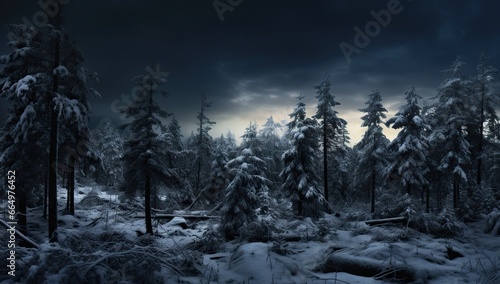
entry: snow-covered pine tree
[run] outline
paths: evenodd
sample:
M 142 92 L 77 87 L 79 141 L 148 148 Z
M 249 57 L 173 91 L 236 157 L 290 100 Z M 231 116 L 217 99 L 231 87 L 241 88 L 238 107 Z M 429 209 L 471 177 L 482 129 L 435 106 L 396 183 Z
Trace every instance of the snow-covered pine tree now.
M 229 183 L 230 177 L 229 169 L 227 165 L 228 161 L 227 147 L 223 136 L 222 135 L 218 143 L 216 144 L 214 158 L 211 165 L 211 174 L 209 186 L 208 190 L 204 190 L 207 194 L 212 203 L 216 200 L 220 201 L 223 197 L 224 191 Z
M 154 93 L 166 94 L 165 92 L 156 88 L 165 84 L 168 80 L 160 74 L 147 74 L 135 78 L 138 82 L 140 88 L 132 103 L 122 108 L 120 112 L 131 121 L 122 125 L 122 129 L 127 129 L 130 133 L 130 137 L 125 141 L 123 158 L 125 167 L 124 176 L 124 188 L 129 195 L 133 195 L 140 188 L 144 189 L 143 195 L 145 199 L 145 212 L 146 234 L 153 234 L 151 215 L 151 190 L 153 180 L 162 183 L 168 183 L 176 178 L 175 174 L 165 165 L 164 160 L 165 149 L 163 149 L 162 142 L 158 137 L 160 130 L 165 129 L 160 119 L 165 118 L 170 114 L 161 109 L 153 97 Z
M 490 126 L 498 123 L 498 117 L 496 113 L 496 104 L 500 103 L 500 96 L 493 92 L 492 84 L 494 84 L 499 73 L 499 71 L 488 63 L 489 58 L 484 51 L 479 54 L 479 62 L 476 68 L 477 74 L 474 80 L 474 98 L 476 103 L 479 103 L 478 111 L 479 111 L 478 120 L 478 127 L 473 127 L 471 124 L 471 130 L 477 130 L 478 132 L 477 144 L 475 148 L 477 148 L 476 159 L 477 159 L 476 180 L 477 185 L 481 187 L 482 181 L 483 163 L 485 138 L 485 134 L 484 127 L 487 122 L 489 129 L 493 129 L 495 128 Z M 469 138 L 469 142 L 472 144 L 472 142 Z M 470 131 L 467 132 L 470 136 Z
M 172 119 L 168 125 L 167 128 L 168 128 L 169 138 L 172 149 L 172 150 L 177 151 L 182 151 L 184 148 L 184 143 L 182 142 L 182 138 L 183 136 L 181 131 L 181 127 L 178 121 L 175 116 L 174 114 L 172 118 Z
M 349 172 L 349 159 L 348 155 L 351 149 L 348 145 L 350 139 L 346 121 L 342 121 L 342 124 L 332 144 L 333 145 L 332 149 L 329 153 L 328 163 L 328 167 L 330 175 L 328 179 L 331 185 L 331 193 L 335 198 L 336 201 L 343 200 L 341 201 L 346 201 L 347 196 L 350 186 L 350 182 L 349 182 L 352 172 Z
M 49 240 L 57 241 L 55 233 L 57 226 L 57 171 L 68 167 L 61 167 L 56 159 L 59 144 L 72 140 L 84 140 L 88 133 L 88 112 L 89 106 L 86 99 L 87 94 L 99 94 L 88 86 L 87 78 L 93 77 L 83 66 L 83 57 L 69 37 L 61 28 L 60 10 L 56 15 L 50 19 L 50 25 L 43 26 L 36 30 L 24 25 L 10 25 L 13 52 L 7 56 L 3 56 L 1 60 L 5 67 L 1 74 L 2 94 L 11 104 L 11 115 L 5 125 L 6 129 L 5 133 L 11 137 L 4 137 L 15 141 L 2 150 L 6 158 L 14 153 L 21 154 L 26 145 L 32 150 L 36 147 L 40 147 L 35 155 L 24 155 L 30 160 L 20 172 L 30 175 L 27 179 L 39 184 L 44 182 L 44 173 L 48 173 L 49 227 Z M 20 203 L 20 212 L 24 211 L 25 191 L 21 190 L 19 195 Z M 35 175 L 29 168 L 41 164 L 47 165 L 46 170 L 37 170 Z M 47 157 L 49 161 L 37 163 L 32 157 L 43 159 Z M 73 155 L 66 152 L 69 162 Z M 38 180 L 32 176 L 39 176 L 43 180 Z M 21 224 L 26 215 L 22 213 Z M 76 153 L 75 146 L 71 152 Z
M 123 183 L 123 153 L 124 141 L 115 125 L 109 121 L 103 124 L 102 126 L 91 131 L 91 144 L 94 149 L 88 154 L 94 159 L 87 159 L 88 165 L 85 166 L 86 171 L 93 174 L 97 182 L 101 182 L 107 185 L 114 186 Z
M 36 32 L 25 25 L 9 25 L 10 32 L 14 34 L 14 40 L 8 43 L 12 51 L 7 55 L 0 56 L 0 62 L 3 66 L 0 76 L 1 97 L 7 100 L 8 106 L 8 115 L 3 125 L 2 138 L 0 142 L 0 165 L 4 172 L 11 170 L 15 171 L 18 179 L 23 180 L 23 186 L 17 186 L 16 200 L 19 213 L 18 218 L 18 224 L 21 231 L 26 233 L 26 206 L 31 194 L 32 189 L 36 188 L 45 183 L 44 175 L 38 173 L 48 173 L 48 151 L 47 146 L 49 138 L 46 129 L 49 129 L 49 106 L 51 99 L 50 93 L 51 89 L 51 65 L 49 61 L 45 61 L 44 58 L 52 58 L 50 51 L 50 41 L 44 32 Z
M 172 118 L 167 127 L 165 132 L 160 137 L 164 145 L 165 153 L 165 162 L 169 168 L 184 169 L 188 169 L 190 164 L 192 160 L 188 163 L 186 163 L 183 152 L 185 148 L 182 138 L 183 137 L 180 124 L 173 113 Z M 177 174 L 180 174 L 179 170 Z
M 234 134 L 230 131 L 229 130 L 226 134 L 227 150 L 226 152 L 228 153 L 228 159 L 230 160 L 236 157 L 237 153 L 237 149 L 236 138 Z
M 322 131 L 321 136 L 322 136 L 323 160 L 323 174 L 324 196 L 328 202 L 328 177 L 329 173 L 328 166 L 328 161 L 329 153 L 335 146 L 334 142 L 340 135 L 340 131 L 343 125 L 347 125 L 347 122 L 337 116 L 338 112 L 333 108 L 336 106 L 341 104 L 335 100 L 335 96 L 331 95 L 331 84 L 329 79 L 327 76 L 319 85 L 314 87 L 316 90 L 318 102 L 317 111 L 313 118 L 321 120 L 320 124 Z
M 430 121 L 433 130 L 429 138 L 432 144 L 433 151 L 441 153 L 439 154 L 438 170 L 445 174 L 448 183 L 451 183 L 451 189 L 453 193 L 453 207 L 458 209 L 460 196 L 460 184 L 467 181 L 467 174 L 464 169 L 465 166 L 470 164 L 470 145 L 465 136 L 465 130 L 469 113 L 468 98 L 471 94 L 471 82 L 461 73 L 461 68 L 465 65 L 458 56 L 447 71 L 449 75 L 441 84 L 438 90 L 438 94 L 434 97 L 435 101 L 429 113 Z
M 202 196 L 206 198 L 212 204 L 223 199 L 225 189 L 229 183 L 230 177 L 229 169 L 227 166 L 228 160 L 228 141 L 225 139 L 223 134 L 218 138 L 213 139 L 214 149 L 214 158 L 211 164 L 211 174 L 209 180 L 207 184 L 201 191 L 193 202 L 186 210 L 190 210 L 198 201 Z M 220 204 L 215 207 L 219 209 Z
M 293 207 L 299 216 L 304 216 L 319 217 L 323 212 L 323 208 L 325 201 L 320 188 L 317 182 L 320 178 L 316 172 L 316 164 L 317 152 L 319 147 L 318 140 L 319 136 L 316 119 L 306 118 L 305 103 L 301 100 L 305 97 L 299 94 L 297 106 L 290 115 L 291 120 L 288 124 L 288 132 L 292 140 L 290 149 L 285 152 L 282 156 L 284 167 L 280 175 L 283 180 L 282 188 L 288 198 L 292 201 Z
M 198 126 L 197 133 L 193 142 L 195 142 L 196 158 L 194 162 L 195 184 L 195 194 L 199 194 L 202 188 L 204 188 L 206 182 L 210 175 L 210 168 L 213 157 L 213 140 L 209 132 L 216 123 L 212 121 L 206 116 L 206 112 L 212 107 L 212 102 L 208 102 L 206 95 L 202 94 L 201 97 L 201 102 L 200 111 L 197 116 L 198 122 L 197 121 Z
M 60 176 L 66 174 L 67 178 L 67 209 L 69 213 L 74 215 L 75 167 L 81 158 L 92 158 L 86 157 L 88 152 L 89 132 L 88 124 L 90 120 L 89 114 L 91 110 L 88 101 L 88 97 L 92 96 L 100 98 L 100 94 L 96 90 L 88 85 L 93 81 L 98 81 L 97 73 L 92 73 L 83 66 L 85 60 L 84 59 L 81 51 L 77 49 L 73 41 L 65 33 L 60 48 L 61 59 L 61 65 L 53 71 L 58 78 L 60 93 L 56 98 L 59 110 L 59 131 L 60 137 L 59 142 L 64 160 L 58 167 Z
M 251 149 L 246 148 L 242 150 L 240 155 L 234 159 L 230 160 L 227 165 L 230 169 L 233 179 L 226 188 L 223 205 L 221 212 L 221 224 L 220 229 L 227 240 L 233 239 L 239 234 L 239 230 L 244 226 L 249 224 L 257 220 L 256 210 L 262 205 L 258 196 L 258 192 L 261 192 L 263 187 L 266 187 L 269 182 L 262 174 L 262 168 L 265 167 L 265 162 L 259 158 L 255 156 Z
M 242 149 L 250 149 L 253 151 L 254 155 L 260 155 L 262 151 L 261 145 L 261 141 L 258 138 L 257 124 L 254 122 L 255 123 L 250 122 L 248 127 L 246 127 L 244 133 L 241 137 L 242 139 L 242 143 L 240 147 Z
M 242 151 L 246 149 L 250 150 L 252 154 L 257 159 L 262 159 L 263 163 L 255 163 L 251 174 L 262 176 L 267 178 L 267 171 L 268 173 L 267 163 L 262 157 L 262 142 L 258 136 L 257 124 L 250 122 L 244 133 L 241 137 L 243 139 L 240 148 Z M 266 183 L 256 189 L 256 193 L 260 201 L 261 207 L 261 212 L 265 213 L 269 208 L 270 197 L 269 196 L 269 187 L 272 183 Z
M 388 146 L 388 152 L 394 156 L 392 162 L 388 167 L 386 173 L 390 179 L 397 177 L 406 189 L 406 193 L 411 195 L 414 188 L 421 188 L 429 182 L 424 178 L 428 170 L 426 158 L 428 148 L 428 144 L 427 140 L 423 134 L 423 132 L 431 129 L 421 114 L 421 108 L 418 104 L 418 100 L 422 98 L 417 94 L 414 86 L 412 86 L 405 92 L 407 105 L 402 106 L 395 116 L 389 119 L 386 123 L 387 126 L 391 126 L 395 129 L 401 129 L 397 136 Z
M 369 99 L 365 104 L 368 106 L 359 110 L 367 114 L 361 117 L 362 121 L 362 127 L 368 127 L 362 138 L 355 148 L 359 152 L 358 163 L 355 168 L 354 177 L 355 185 L 356 189 L 361 190 L 366 188 L 369 189 L 371 200 L 371 213 L 375 212 L 375 194 L 377 185 L 380 184 L 383 174 L 383 170 L 387 165 L 386 151 L 387 151 L 388 140 L 383 133 L 380 125 L 384 123 L 383 119 L 385 119 L 387 110 L 383 107 L 382 100 L 379 90 L 375 89 L 369 95 Z
M 281 160 L 281 156 L 285 149 L 281 142 L 282 142 L 278 134 L 278 130 L 282 128 L 281 124 L 277 122 L 276 123 L 271 115 L 266 121 L 262 128 L 259 132 L 258 137 L 261 143 L 262 152 L 261 155 L 263 160 L 266 161 L 267 169 L 266 176 L 273 182 L 273 186 L 271 188 L 271 192 L 276 193 L 281 186 L 279 180 L 279 175 L 283 168 Z

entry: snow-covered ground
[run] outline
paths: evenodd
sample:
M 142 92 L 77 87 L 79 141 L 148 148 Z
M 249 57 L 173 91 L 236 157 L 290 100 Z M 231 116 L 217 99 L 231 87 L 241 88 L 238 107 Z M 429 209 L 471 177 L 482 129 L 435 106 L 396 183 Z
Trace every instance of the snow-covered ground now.
M 201 243 L 207 232 L 217 228 L 217 220 L 190 221 L 181 219 L 154 221 L 156 237 L 138 237 L 144 230 L 144 220 L 133 217 L 142 213 L 141 204 L 120 204 L 118 194 L 106 191 L 102 186 L 92 185 L 77 188 L 75 199 L 76 216 L 64 215 L 59 216 L 59 245 L 43 243 L 46 221 L 42 218 L 30 220 L 30 234 L 37 242 L 42 244 L 40 249 L 22 249 L 18 263 L 19 282 L 44 283 L 64 283 L 87 278 L 89 282 L 136 283 L 140 278 L 152 283 L 222 283 L 385 283 L 392 280 L 415 283 L 500 283 L 500 237 L 484 233 L 485 219 L 463 226 L 463 231 L 455 238 L 437 238 L 414 231 L 401 224 L 370 226 L 360 221 L 350 221 L 342 214 L 338 217 L 327 215 L 319 220 L 273 219 L 278 236 L 269 242 L 215 241 L 217 250 L 205 254 L 196 250 L 194 244 Z M 59 193 L 61 209 L 65 203 L 65 190 L 61 189 Z M 14 283 L 12 278 L 2 277 L 2 283 Z M 295 236 L 295 241 L 286 241 L 287 236 Z M 189 226 L 183 229 L 184 221 Z

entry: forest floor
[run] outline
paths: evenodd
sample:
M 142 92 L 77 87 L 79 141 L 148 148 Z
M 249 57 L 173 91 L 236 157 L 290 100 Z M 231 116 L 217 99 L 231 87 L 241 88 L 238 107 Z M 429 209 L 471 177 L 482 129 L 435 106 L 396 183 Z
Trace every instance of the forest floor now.
M 155 237 L 140 236 L 144 229 L 144 220 L 134 217 L 143 213 L 139 205 L 119 203 L 118 195 L 98 185 L 77 187 L 75 199 L 76 216 L 60 214 L 57 245 L 46 243 L 46 220 L 40 217 L 29 219 L 30 237 L 41 246 L 37 249 L 17 248 L 16 277 L 8 276 L 4 265 L 0 270 L 0 283 L 230 283 L 385 283 L 390 281 L 412 283 L 500 283 L 500 237 L 483 233 L 485 223 L 484 219 L 461 225 L 461 232 L 455 236 L 447 238 L 427 235 L 408 228 L 405 224 L 391 224 L 368 226 L 361 220 L 364 215 L 354 210 L 342 214 L 338 217 L 327 215 L 317 220 L 306 218 L 298 220 L 290 217 L 267 216 L 265 221 L 274 223 L 274 236 L 267 242 L 234 241 L 226 242 L 213 234 L 217 226 L 218 219 L 194 221 L 177 218 L 173 220 L 158 220 L 154 222 Z M 60 188 L 59 196 L 60 208 L 65 206 L 65 190 Z M 41 208 L 31 208 L 29 216 L 41 216 Z M 4 229 L 0 235 L 3 245 L 7 242 L 7 234 Z M 2 255 L 6 255 L 7 249 L 2 245 Z

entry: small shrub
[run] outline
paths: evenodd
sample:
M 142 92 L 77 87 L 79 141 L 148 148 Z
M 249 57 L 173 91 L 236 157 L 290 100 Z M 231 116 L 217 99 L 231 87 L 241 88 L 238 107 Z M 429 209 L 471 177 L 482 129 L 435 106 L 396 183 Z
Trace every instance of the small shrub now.
M 211 229 L 206 231 L 202 236 L 200 240 L 195 241 L 195 242 L 188 245 L 188 248 L 191 249 L 198 251 L 202 253 L 206 253 L 210 254 L 218 252 L 220 249 L 221 244 L 225 241 L 223 237 L 217 229 L 211 228 Z
M 410 220 L 409 227 L 413 229 L 423 233 L 430 234 L 436 237 L 452 237 L 458 235 L 462 230 L 459 221 L 455 218 L 453 214 L 449 213 L 445 208 L 442 212 L 437 215 L 425 213 L 418 214 L 414 214 Z
M 485 233 L 489 233 L 495 236 L 496 236 L 500 235 L 500 210 L 499 210 L 495 208 L 493 211 L 486 216 L 487 220 L 486 222 Z
M 243 226 L 238 230 L 240 242 L 242 240 L 246 240 L 250 242 L 267 242 L 271 239 L 272 235 L 276 230 L 275 225 L 269 220 L 261 220 L 255 221 L 250 223 Z
M 288 249 L 288 243 L 282 238 L 275 238 L 277 239 L 273 240 L 273 245 L 271 249 L 271 251 L 272 251 L 281 255 L 287 255 L 292 254 L 292 251 Z

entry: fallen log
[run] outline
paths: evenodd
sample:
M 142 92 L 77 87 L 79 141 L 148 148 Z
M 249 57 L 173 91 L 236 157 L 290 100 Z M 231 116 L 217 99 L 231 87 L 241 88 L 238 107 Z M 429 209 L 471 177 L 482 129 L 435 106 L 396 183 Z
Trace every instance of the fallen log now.
M 368 220 L 364 221 L 366 224 L 371 226 L 388 223 L 400 223 L 407 222 L 407 218 L 405 217 L 394 217 L 394 218 L 376 219 L 372 220 Z
M 315 271 L 324 273 L 343 272 L 359 276 L 368 277 L 373 277 L 378 280 L 394 280 L 399 281 L 412 282 L 415 278 L 414 272 L 404 265 L 390 265 L 389 263 L 365 257 L 358 256 L 358 257 L 350 255 L 338 253 L 332 253 L 324 262 L 315 268 Z
M 11 226 L 4 221 L 2 220 L 0 220 L 0 224 L 6 228 L 8 230 L 14 229 L 15 233 L 15 235 L 21 239 L 25 242 L 24 247 L 33 248 L 39 248 L 39 245 L 29 238 L 20 232 L 16 229 L 15 228 L 11 228 Z
M 153 219 L 172 219 L 175 217 L 181 217 L 185 219 L 194 220 L 206 220 L 215 218 L 219 218 L 219 216 L 215 216 L 195 215 L 185 215 L 165 214 L 157 214 L 152 216 Z M 137 215 L 139 216 L 134 216 L 134 218 L 145 218 L 145 216 L 143 215 Z

